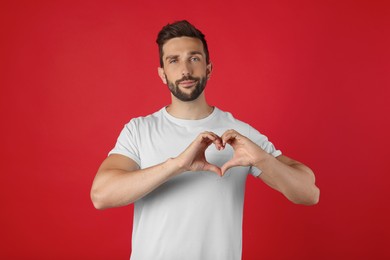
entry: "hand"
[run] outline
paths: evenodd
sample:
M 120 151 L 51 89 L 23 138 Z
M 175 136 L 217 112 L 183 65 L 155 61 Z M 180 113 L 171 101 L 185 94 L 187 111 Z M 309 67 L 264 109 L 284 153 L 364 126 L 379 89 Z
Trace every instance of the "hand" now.
M 221 169 L 215 165 L 208 163 L 205 157 L 205 151 L 213 142 L 217 149 L 218 150 L 223 149 L 222 141 L 220 137 L 212 132 L 203 132 L 187 147 L 185 151 L 176 158 L 179 162 L 180 167 L 185 171 L 211 171 L 216 173 L 222 177 Z
M 227 143 L 233 147 L 234 153 L 233 158 L 228 161 L 222 166 L 221 171 L 223 176 L 227 170 L 233 167 L 238 166 L 252 166 L 256 164 L 267 154 L 263 149 L 246 137 L 240 134 L 234 130 L 228 130 L 221 136 L 223 148 Z

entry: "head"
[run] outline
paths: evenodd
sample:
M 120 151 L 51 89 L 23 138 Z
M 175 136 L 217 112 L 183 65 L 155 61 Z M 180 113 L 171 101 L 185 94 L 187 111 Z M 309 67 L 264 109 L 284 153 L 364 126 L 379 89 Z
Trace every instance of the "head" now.
M 168 40 L 179 37 L 186 37 L 197 38 L 202 42 L 207 64 L 210 62 L 209 57 L 209 53 L 207 43 L 205 39 L 205 35 L 186 20 L 175 22 L 171 24 L 166 24 L 158 34 L 156 42 L 158 45 L 159 49 L 160 63 L 160 67 L 164 68 L 163 55 L 164 55 L 163 48 L 164 45 Z
M 211 72 L 212 66 L 209 60 L 209 55 L 204 35 L 196 28 L 186 21 L 179 21 L 164 27 L 158 34 L 157 42 L 159 47 L 160 61 L 159 75 L 164 83 L 167 84 L 173 96 L 182 101 L 192 101 L 198 98 L 203 92 Z

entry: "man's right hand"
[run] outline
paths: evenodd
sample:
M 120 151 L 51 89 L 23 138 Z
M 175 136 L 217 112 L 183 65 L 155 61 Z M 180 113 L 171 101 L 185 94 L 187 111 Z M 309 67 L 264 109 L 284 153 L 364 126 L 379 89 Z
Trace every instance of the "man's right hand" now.
M 211 132 L 203 132 L 177 157 L 168 160 L 157 165 L 142 169 L 140 169 L 136 162 L 126 156 L 118 154 L 113 154 L 106 158 L 100 167 L 93 183 L 91 190 L 91 197 L 95 207 L 99 209 L 102 209 L 127 205 L 143 197 L 150 192 L 172 177 L 186 171 L 211 171 L 221 175 L 221 169 L 218 167 L 207 162 L 205 155 L 205 151 L 213 142 L 218 150 L 223 149 L 222 141 L 220 137 Z
M 205 155 L 205 151 L 213 142 L 218 151 L 219 150 L 224 149 L 221 138 L 213 132 L 207 132 L 207 131 L 198 135 L 198 137 L 188 146 L 184 152 L 182 152 L 179 156 L 175 158 L 179 164 L 180 168 L 184 171 L 211 171 L 216 173 L 221 176 L 222 175 L 221 170 L 218 166 L 211 164 L 206 160 Z

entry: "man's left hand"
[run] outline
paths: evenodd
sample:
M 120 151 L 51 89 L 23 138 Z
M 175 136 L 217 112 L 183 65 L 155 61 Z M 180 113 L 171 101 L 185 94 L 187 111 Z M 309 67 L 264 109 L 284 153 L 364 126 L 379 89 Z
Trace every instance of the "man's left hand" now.
M 246 137 L 234 130 L 227 130 L 221 137 L 224 146 L 227 144 L 231 145 L 234 151 L 233 158 L 226 162 L 221 168 L 222 175 L 229 169 L 236 166 L 252 166 L 256 164 L 263 159 L 268 155 L 263 149 Z

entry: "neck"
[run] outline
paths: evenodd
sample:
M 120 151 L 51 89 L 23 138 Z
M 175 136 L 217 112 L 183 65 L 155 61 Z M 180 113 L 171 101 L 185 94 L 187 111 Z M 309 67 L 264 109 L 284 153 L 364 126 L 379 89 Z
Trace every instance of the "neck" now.
M 196 120 L 204 118 L 211 114 L 214 108 L 207 103 L 203 94 L 203 92 L 197 99 L 193 101 L 185 102 L 179 100 L 172 95 L 172 103 L 166 108 L 168 113 L 173 116 L 177 118 L 191 120 Z

